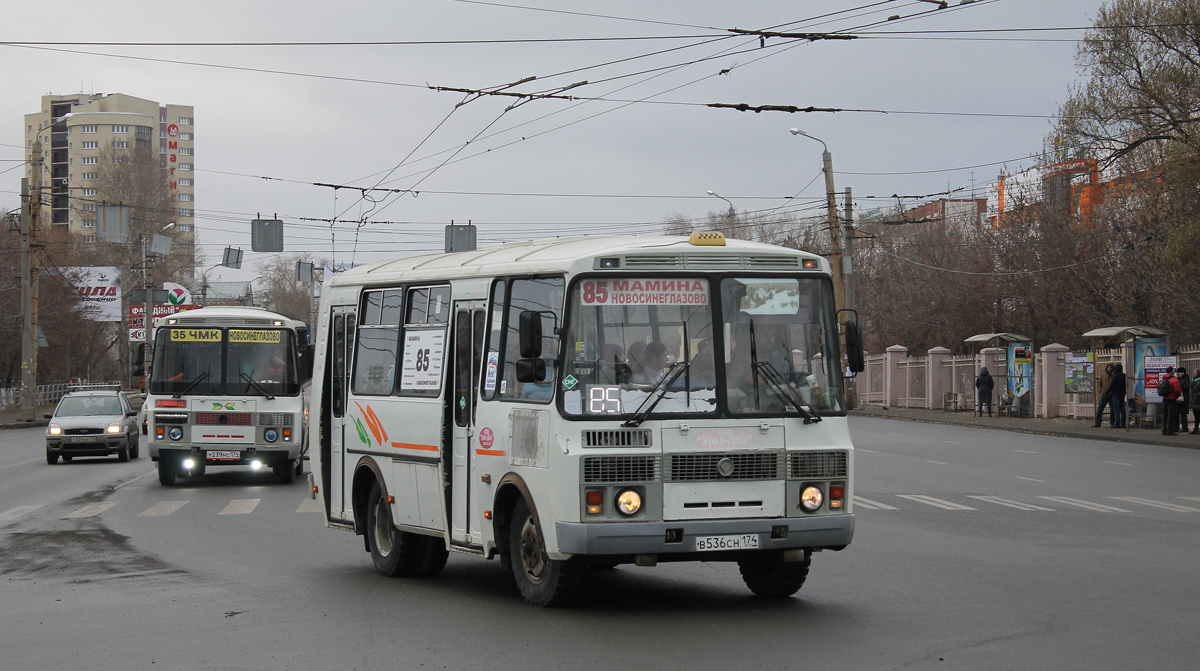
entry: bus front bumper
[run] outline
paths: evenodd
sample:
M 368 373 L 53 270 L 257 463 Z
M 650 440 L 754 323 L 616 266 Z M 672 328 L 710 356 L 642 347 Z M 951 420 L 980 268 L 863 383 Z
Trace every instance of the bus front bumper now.
M 841 549 L 852 541 L 855 521 L 853 514 L 792 518 L 774 518 L 656 522 L 575 523 L 571 522 L 556 522 L 556 529 L 559 552 L 575 555 L 693 554 L 697 561 L 713 553 L 697 550 L 697 538 L 758 534 L 758 550 L 779 550 L 809 548 Z M 781 538 L 782 526 L 787 532 Z

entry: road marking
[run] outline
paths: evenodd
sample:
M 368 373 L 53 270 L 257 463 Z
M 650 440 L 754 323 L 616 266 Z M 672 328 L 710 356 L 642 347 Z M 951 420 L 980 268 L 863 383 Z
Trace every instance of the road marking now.
M 853 500 L 855 506 L 861 506 L 867 509 L 874 510 L 897 510 L 897 508 L 889 505 L 872 500 L 863 498 L 856 495 L 854 495 Z
M 1015 478 L 1030 481 L 1042 483 L 1046 481 L 1042 480 L 1021 476 L 1014 476 Z
M 1105 505 L 1062 496 L 1037 496 L 1040 498 L 1078 507 L 1097 512 L 1114 512 L 1129 513 L 1131 511 Z
M 1108 497 L 1112 499 L 1132 503 L 1136 503 L 1148 506 L 1155 507 L 1176 512 L 1200 512 L 1197 508 L 1147 499 L 1136 497 Z
M 978 509 L 969 507 L 963 505 L 924 495 L 896 495 L 900 498 L 903 498 L 946 510 L 953 510 L 972 511 Z
M 1031 454 L 1035 454 L 1038 452 L 1033 451 L 1016 449 L 1013 451 L 1017 452 Z
M 949 465 L 945 462 L 942 462 L 930 460 L 926 459 L 927 462 L 942 465 Z
M 250 514 L 254 510 L 262 499 L 233 499 L 218 515 Z
M 64 516 L 62 519 L 69 519 L 94 517 L 116 505 L 118 501 L 108 501 L 89 504 L 79 509 Z
M 1178 497 L 1187 500 L 1196 501 L 1200 502 L 1200 497 L 1182 496 Z
M 324 512 L 324 507 L 320 500 L 305 498 L 295 512 L 297 513 L 301 513 Z
M 2 470 L 26 464 L 44 460 L 44 458 L 37 458 L 10 464 L 4 466 L 0 466 L 0 470 Z
M 876 451 L 872 450 L 860 448 L 857 448 L 855 449 L 859 452 L 866 452 L 873 453 Z
M 13 521 L 44 506 L 40 505 L 26 505 L 13 508 L 0 514 L 0 523 Z
M 1133 464 L 1126 463 L 1122 462 L 1108 461 L 1104 461 L 1103 463 L 1118 465 L 1127 466 L 1132 466 Z
M 900 437 L 905 437 L 903 434 L 893 433 L 888 434 L 890 435 Z
M 137 516 L 167 516 L 175 512 L 188 503 L 188 501 L 160 501 Z
M 972 495 L 968 495 L 968 498 L 975 499 L 1022 510 L 1033 511 L 1053 511 L 1053 509 L 992 496 Z
M 124 483 L 113 488 L 114 491 L 119 490 L 130 485 L 135 482 L 154 474 L 157 473 L 157 470 L 152 470 L 140 476 L 134 478 Z
M 961 442 L 953 441 L 946 440 L 945 443 L 950 444 L 960 445 L 964 445 L 966 443 Z

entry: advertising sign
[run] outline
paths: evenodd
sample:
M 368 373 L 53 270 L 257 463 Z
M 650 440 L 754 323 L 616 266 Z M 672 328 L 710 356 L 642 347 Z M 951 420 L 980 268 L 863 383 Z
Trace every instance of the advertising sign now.
M 1032 349 L 1031 343 L 1010 343 L 1007 349 L 1007 387 L 1010 394 L 1016 399 L 1024 399 L 1026 403 L 1030 400 L 1030 394 L 1033 382 Z
M 1147 391 L 1150 386 L 1157 387 L 1157 378 L 1152 385 L 1147 385 L 1146 376 L 1146 358 L 1167 356 L 1168 352 L 1168 345 L 1165 338 L 1138 338 L 1134 346 L 1134 375 L 1135 379 L 1133 393 L 1135 398 L 1143 403 L 1150 402 L 1147 397 Z
M 89 267 L 69 267 L 64 269 L 67 275 L 77 277 L 76 284 L 79 300 L 85 314 L 85 318 L 92 321 L 113 322 L 121 322 L 121 271 L 120 267 L 93 266 Z
M 145 306 L 141 304 L 127 305 L 127 317 L 130 342 L 141 342 L 145 340 L 145 323 L 144 318 Z M 171 315 L 191 309 L 199 309 L 198 305 L 153 305 L 153 320 L 152 329 L 162 325 L 162 320 Z
M 182 306 L 190 303 L 192 298 L 189 290 L 185 287 L 176 283 L 164 282 L 162 287 L 168 292 L 167 297 L 168 302 L 172 305 L 178 306 Z
M 1161 377 L 1168 372 L 1174 371 L 1178 366 L 1178 356 L 1145 356 L 1145 399 L 1147 403 L 1162 403 L 1163 399 L 1158 395 L 1157 388 Z
M 1094 376 L 1095 372 L 1094 353 L 1078 354 L 1067 352 L 1065 362 L 1065 393 L 1092 393 L 1094 389 Z

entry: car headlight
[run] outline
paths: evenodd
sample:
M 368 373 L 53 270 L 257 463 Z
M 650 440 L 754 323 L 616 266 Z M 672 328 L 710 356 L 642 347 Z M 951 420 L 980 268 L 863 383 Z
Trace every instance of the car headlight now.
M 112 434 L 120 433 L 122 429 L 121 424 L 116 422 L 109 424 L 106 428 L 106 432 Z
M 800 496 L 800 504 L 803 510 L 807 512 L 814 512 L 820 508 L 822 504 L 824 496 L 822 491 L 818 486 L 811 485 L 804 488 Z
M 616 509 L 621 514 L 627 516 L 631 516 L 637 513 L 640 509 L 642 505 L 642 497 L 638 492 L 632 489 L 626 489 L 619 493 L 615 500 Z
M 50 424 L 48 428 L 48 435 L 62 435 L 62 427 L 57 424 Z
M 269 428 L 264 431 L 264 438 L 266 442 L 275 442 L 278 437 L 278 431 L 273 428 Z
M 173 426 L 169 428 L 168 434 L 169 438 L 173 441 L 181 440 L 183 433 L 182 428 L 177 426 Z

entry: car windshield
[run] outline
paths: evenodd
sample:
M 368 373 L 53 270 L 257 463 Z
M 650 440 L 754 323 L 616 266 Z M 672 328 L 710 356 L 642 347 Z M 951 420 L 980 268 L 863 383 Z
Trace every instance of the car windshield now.
M 702 278 L 631 278 L 586 280 L 576 284 L 572 294 L 572 320 L 567 337 L 568 354 L 562 380 L 564 411 L 569 414 L 593 416 L 634 414 L 672 367 L 683 369 L 665 388 L 662 398 L 654 407 L 654 414 L 716 413 L 716 378 L 709 282 Z
M 67 396 L 62 399 L 54 414 L 57 417 L 76 417 L 121 415 L 123 411 L 119 399 L 115 396 Z

